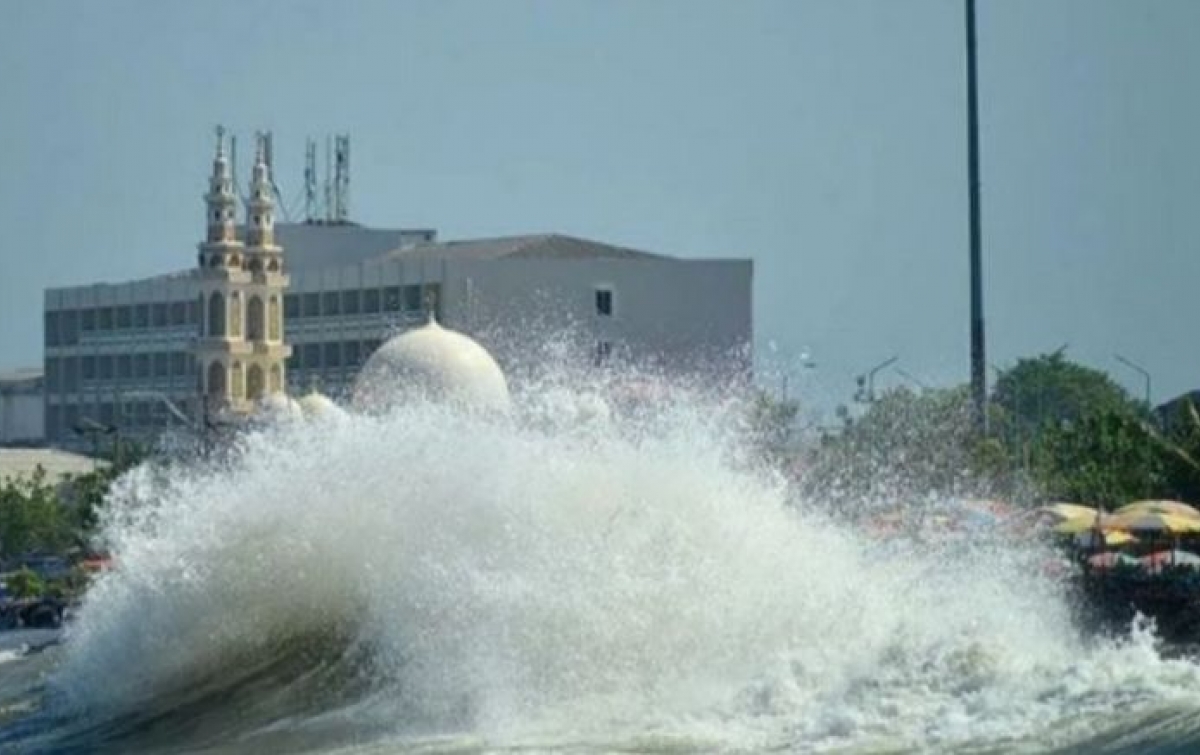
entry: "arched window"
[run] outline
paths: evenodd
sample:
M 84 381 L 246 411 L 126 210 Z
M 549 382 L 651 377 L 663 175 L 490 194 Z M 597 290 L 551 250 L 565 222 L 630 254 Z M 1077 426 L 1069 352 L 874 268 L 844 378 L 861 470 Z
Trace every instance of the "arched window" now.
M 231 371 L 232 381 L 232 394 L 235 399 L 242 399 L 245 393 L 244 386 L 244 372 L 242 362 L 235 362 Z
M 280 393 L 283 389 L 283 385 L 282 368 L 278 363 L 271 366 L 270 375 L 270 389 L 272 393 Z
M 281 340 L 281 319 L 280 304 L 278 296 L 272 296 L 269 301 L 269 315 L 268 320 L 269 336 L 269 340 L 273 341 L 277 341 Z
M 234 337 L 241 337 L 242 331 L 242 301 L 239 292 L 235 291 L 230 296 L 230 321 L 229 334 Z
M 264 376 L 260 365 L 252 365 L 247 372 L 247 397 L 252 400 L 258 399 L 262 397 L 264 389 Z
M 198 298 L 198 328 L 200 337 L 204 337 L 206 335 L 205 330 L 205 324 L 206 320 L 205 311 L 205 296 L 201 293 Z
M 226 333 L 225 302 L 224 298 L 219 292 L 215 292 L 210 295 L 208 306 L 208 337 L 224 337 Z
M 227 395 L 227 391 L 226 378 L 223 364 L 218 361 L 213 361 L 208 368 L 207 389 L 207 394 L 211 399 L 218 400 L 224 400 Z
M 262 301 L 260 297 L 256 295 L 249 299 L 247 310 L 247 340 L 258 341 L 263 340 L 265 332 L 264 321 L 264 310 Z

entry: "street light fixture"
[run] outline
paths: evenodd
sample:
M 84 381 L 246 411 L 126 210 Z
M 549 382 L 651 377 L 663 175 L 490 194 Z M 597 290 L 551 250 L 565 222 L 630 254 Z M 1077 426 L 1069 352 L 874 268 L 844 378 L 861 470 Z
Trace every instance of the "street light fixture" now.
M 1138 364 L 1127 358 L 1119 354 L 1114 354 L 1114 358 L 1119 362 L 1141 374 L 1144 380 L 1144 389 L 1145 401 L 1147 410 L 1151 409 L 1151 391 L 1152 381 L 1150 373 Z
M 874 378 L 877 373 L 898 361 L 899 355 L 895 355 L 869 369 L 865 374 L 859 375 L 856 381 L 858 386 L 858 391 L 856 395 L 856 400 L 865 403 L 871 403 L 875 401 L 874 384 Z

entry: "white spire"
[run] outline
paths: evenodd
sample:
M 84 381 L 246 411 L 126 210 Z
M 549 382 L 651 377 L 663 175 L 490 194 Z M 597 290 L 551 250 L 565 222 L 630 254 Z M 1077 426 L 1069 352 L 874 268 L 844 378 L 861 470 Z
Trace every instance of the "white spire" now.
M 224 126 L 217 126 L 216 130 L 217 142 L 208 192 L 205 198 L 207 212 L 208 242 L 235 241 L 235 201 L 231 174 L 224 147 L 225 131 Z
M 268 133 L 258 132 L 256 136 L 256 155 L 251 177 L 247 242 L 251 247 L 260 247 L 273 246 L 274 240 L 273 232 L 274 220 L 273 186 L 271 182 L 267 153 Z

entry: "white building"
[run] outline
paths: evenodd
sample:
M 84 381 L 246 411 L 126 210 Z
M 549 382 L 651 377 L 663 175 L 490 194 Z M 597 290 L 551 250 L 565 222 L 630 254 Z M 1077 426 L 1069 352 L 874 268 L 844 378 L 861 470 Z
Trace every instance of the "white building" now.
M 36 444 L 44 439 L 44 406 L 43 373 L 41 368 L 29 368 L 0 373 L 0 445 L 21 444 Z
M 565 334 L 571 356 L 580 366 L 631 363 L 677 372 L 750 373 L 752 328 L 752 262 L 746 259 L 685 260 L 553 233 L 438 243 L 434 230 L 372 230 L 352 224 L 275 224 L 271 258 L 283 261 L 276 290 L 285 292 L 278 344 L 233 345 L 227 331 L 214 343 L 210 306 L 217 285 L 227 306 L 238 270 L 212 277 L 213 254 L 225 260 L 250 246 L 235 240 L 216 163 L 206 200 L 208 229 L 194 270 L 128 282 L 49 289 L 45 292 L 45 435 L 51 444 L 80 444 L 76 429 L 84 418 L 119 428 L 124 435 L 151 437 L 170 424 L 203 416 L 212 359 L 223 359 L 225 401 L 243 408 L 253 395 L 242 372 L 236 393 L 231 355 L 260 353 L 287 360 L 280 374 L 293 394 L 315 387 L 335 396 L 349 387 L 359 367 L 385 338 L 424 319 L 427 306 L 435 307 L 440 321 L 481 341 L 506 366 L 527 356 L 523 347 Z M 249 225 L 236 228 L 262 246 L 261 209 L 250 208 Z M 245 320 L 246 303 L 223 315 Z M 251 341 L 242 330 L 233 340 Z

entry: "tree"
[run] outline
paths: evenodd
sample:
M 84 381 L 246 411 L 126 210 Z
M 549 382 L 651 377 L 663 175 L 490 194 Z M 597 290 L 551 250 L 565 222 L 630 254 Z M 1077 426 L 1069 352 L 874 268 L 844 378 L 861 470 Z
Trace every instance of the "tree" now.
M 1057 426 L 1078 421 L 1086 414 L 1127 413 L 1135 414 L 1144 411 L 1107 373 L 1067 360 L 1060 351 L 1031 358 L 1019 359 L 1015 366 L 1002 372 L 994 387 L 991 400 L 997 410 L 995 416 L 999 423 L 996 434 L 1014 448 L 1018 448 L 1036 438 L 1045 426 Z
M 0 550 L 7 556 L 38 550 L 61 550 L 72 542 L 71 524 L 53 489 L 46 483 L 44 470 L 38 466 L 32 476 L 6 480 L 0 488 Z
M 1163 486 L 1165 456 L 1160 446 L 1154 442 L 1147 424 L 1133 412 L 1109 407 L 1088 411 L 1075 420 L 1045 427 L 1037 439 L 1033 455 L 1033 474 L 1043 495 L 1051 499 L 1085 502 L 1113 509 L 1131 501 L 1155 496 Z
M 844 425 L 839 432 L 827 434 L 808 460 L 806 484 L 814 495 L 828 495 L 831 490 L 852 496 L 953 494 L 969 490 L 975 494 L 993 486 L 992 478 L 1004 468 L 1004 454 L 991 445 L 973 436 L 969 387 L 962 385 L 953 388 L 913 391 L 904 386 L 888 390 L 870 403 L 865 413 L 855 419 L 847 412 L 842 413 Z
M 45 584 L 38 575 L 27 567 L 23 568 L 9 575 L 6 580 L 6 586 L 16 599 L 40 597 L 45 590 Z

